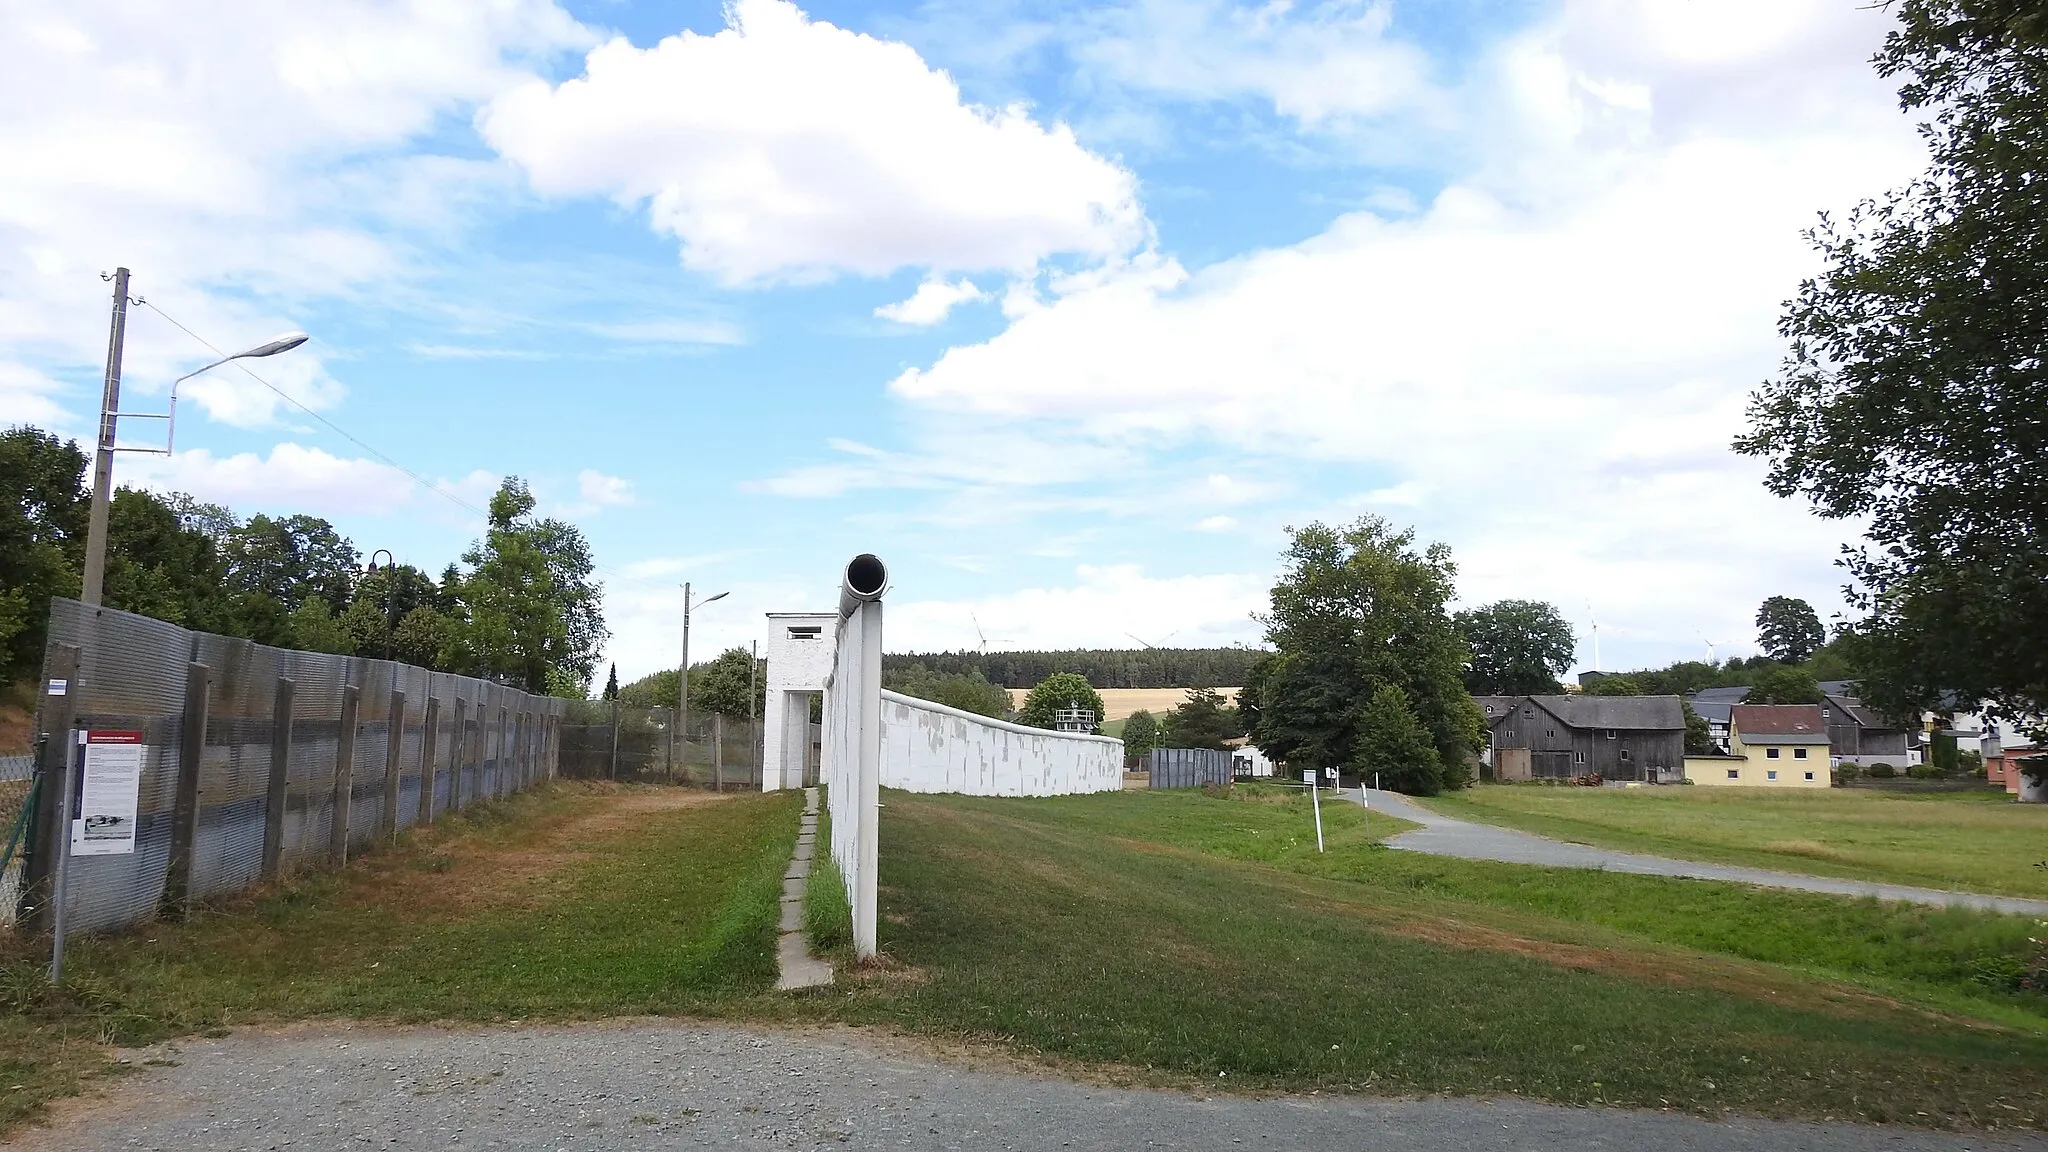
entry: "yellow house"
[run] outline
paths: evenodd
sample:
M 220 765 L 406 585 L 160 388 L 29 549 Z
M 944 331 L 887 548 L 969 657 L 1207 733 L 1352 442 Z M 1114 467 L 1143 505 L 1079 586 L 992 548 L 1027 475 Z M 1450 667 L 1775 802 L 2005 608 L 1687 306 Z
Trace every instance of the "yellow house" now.
M 1830 747 L 1825 717 L 1818 705 L 1737 705 L 1731 711 L 1729 756 L 1687 758 L 1686 777 L 1694 784 L 1727 786 L 1831 788 Z

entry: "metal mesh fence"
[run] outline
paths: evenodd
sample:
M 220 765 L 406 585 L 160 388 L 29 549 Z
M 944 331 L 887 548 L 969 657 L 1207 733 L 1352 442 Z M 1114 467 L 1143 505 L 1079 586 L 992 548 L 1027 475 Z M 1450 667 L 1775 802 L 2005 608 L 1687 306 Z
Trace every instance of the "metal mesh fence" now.
M 600 701 L 569 701 L 561 725 L 560 775 L 571 777 L 639 782 L 670 782 L 729 790 L 759 789 L 761 753 L 758 724 L 747 719 L 692 713 L 686 734 L 677 732 L 676 709 L 635 707 Z
M 1149 787 L 1153 789 L 1196 788 L 1208 785 L 1229 786 L 1233 779 L 1232 756 L 1231 752 L 1203 749 L 1160 748 L 1152 750 L 1147 757 L 1150 775 Z
M 56 775 L 69 761 L 68 733 L 77 729 L 141 731 L 143 756 L 134 853 L 72 858 L 68 867 L 66 919 L 69 932 L 107 931 L 142 922 L 167 902 L 231 895 L 272 874 L 339 862 L 405 827 L 552 776 L 564 700 L 529 695 L 499 684 L 384 661 L 271 648 L 245 640 L 193 632 L 153 619 L 57 599 L 52 607 L 46 679 L 66 681 L 66 693 L 44 695 L 37 730 L 58 734 L 36 767 L 49 803 L 38 802 L 26 882 L 5 908 L 39 916 L 47 912 L 47 873 L 65 822 L 55 818 Z M 6 813 L 6 780 L 22 768 L 0 760 L 0 816 Z

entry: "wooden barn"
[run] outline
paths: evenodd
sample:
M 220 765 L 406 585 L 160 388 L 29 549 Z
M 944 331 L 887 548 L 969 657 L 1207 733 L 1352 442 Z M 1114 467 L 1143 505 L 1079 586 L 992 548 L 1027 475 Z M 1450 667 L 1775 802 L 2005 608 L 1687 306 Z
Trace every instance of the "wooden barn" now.
M 1490 708 L 1491 740 L 1497 767 L 1511 761 L 1519 768 L 1522 756 L 1502 757 L 1504 750 L 1526 750 L 1529 776 L 1539 779 L 1567 779 L 1597 772 L 1604 780 L 1674 783 L 1683 780 L 1685 721 L 1678 696 L 1622 696 L 1540 695 L 1519 698 L 1513 706 Z

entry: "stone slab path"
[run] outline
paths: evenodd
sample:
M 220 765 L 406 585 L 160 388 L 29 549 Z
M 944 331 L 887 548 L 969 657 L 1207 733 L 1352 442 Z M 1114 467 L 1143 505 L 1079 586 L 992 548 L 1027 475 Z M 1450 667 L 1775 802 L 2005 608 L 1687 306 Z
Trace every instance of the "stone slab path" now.
M 1942 906 L 1955 906 L 2048 918 L 2048 901 L 1904 886 L 1641 855 L 1556 840 L 1513 829 L 1467 821 L 1439 814 L 1400 794 L 1375 788 L 1362 792 L 1369 810 L 1417 823 L 1424 827 L 1387 839 L 1390 848 L 1458 858 L 1723 881 L 1767 887 Z M 1341 793 L 1352 803 L 1362 801 L 1359 789 Z
M 680 1021 L 631 1020 L 572 1027 L 486 1030 L 328 1028 L 183 1041 L 132 1055 L 138 1072 L 108 1084 L 108 1097 L 60 1104 L 53 1126 L 20 1130 L 4 1147 L 54 1152 L 119 1149 L 140 1152 L 338 1152 L 370 1149 L 527 1152 L 638 1149 L 1070 1149 L 1325 1149 L 1346 1152 L 1522 1152 L 1532 1150 L 1735 1152 L 1957 1152 L 2048 1148 L 2048 1138 L 2026 1133 L 1960 1134 L 1850 1125 L 1707 1119 L 1672 1113 L 1550 1106 L 1517 1100 L 1413 1099 L 1301 1096 L 1260 1099 L 1095 1087 L 1029 1074 L 969 1070 L 845 1032 L 765 1032 Z
M 831 984 L 835 978 L 831 964 L 810 956 L 808 937 L 804 929 L 804 902 L 816 842 L 819 796 L 817 787 L 805 788 L 805 807 L 800 823 L 800 830 L 791 861 L 783 879 L 777 954 L 779 975 L 777 990 L 794 990 Z

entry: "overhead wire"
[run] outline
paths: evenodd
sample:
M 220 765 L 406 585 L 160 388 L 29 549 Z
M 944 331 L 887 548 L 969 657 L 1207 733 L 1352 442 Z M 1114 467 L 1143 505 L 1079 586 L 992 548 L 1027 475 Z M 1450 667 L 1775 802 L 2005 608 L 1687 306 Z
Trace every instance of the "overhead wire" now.
M 488 513 L 421 475 L 343 428 L 262 377 L 239 360 L 234 360 L 233 366 L 291 405 L 366 452 L 399 471 L 416 483 L 475 515 L 488 518 Z M 226 357 L 226 353 L 165 312 L 151 300 L 144 299 L 136 301 L 149 308 L 190 337 L 219 356 Z
M 233 360 L 234 366 L 286 402 L 364 451 L 405 475 L 415 483 L 479 517 L 489 518 L 488 512 L 462 499 L 439 484 L 430 481 L 390 456 L 382 452 L 265 379 L 239 360 Z M 136 297 L 133 302 L 149 308 L 198 343 L 221 358 L 228 354 L 164 311 L 151 300 Z M 592 571 L 623 581 L 628 579 L 624 574 L 593 562 Z

